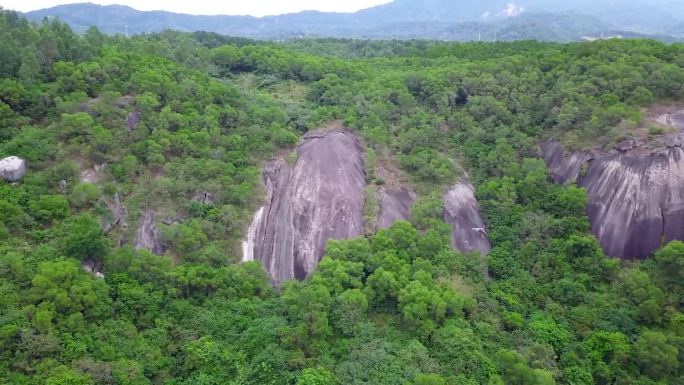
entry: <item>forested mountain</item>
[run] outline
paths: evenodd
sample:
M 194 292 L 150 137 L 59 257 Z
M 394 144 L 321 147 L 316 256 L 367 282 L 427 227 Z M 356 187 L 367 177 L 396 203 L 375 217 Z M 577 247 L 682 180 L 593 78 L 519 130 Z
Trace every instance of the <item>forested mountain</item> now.
M 276 43 L 215 34 L 168 31 L 129 37 L 103 34 L 95 27 L 78 34 L 57 19 L 34 24 L 14 12 L 0 11 L 0 384 L 91 385 L 289 384 L 302 385 L 620 384 L 657 385 L 684 383 L 684 196 L 684 45 L 647 40 L 613 40 L 564 44 L 543 42 L 454 43 L 426 41 L 298 40 Z M 410 1 L 393 4 L 410 10 Z
M 39 22 L 45 17 L 59 17 L 77 31 L 84 31 L 93 24 L 106 33 L 130 34 L 156 32 L 166 29 L 189 32 L 204 31 L 261 39 L 288 39 L 304 37 L 335 37 L 373 39 L 433 39 L 453 41 L 482 41 L 534 39 L 550 41 L 572 41 L 588 37 L 613 36 L 634 37 L 645 35 L 668 41 L 684 38 L 684 4 L 678 0 L 633 1 L 617 0 L 605 1 L 583 0 L 521 0 L 513 2 L 509 0 L 396 0 L 390 3 L 349 14 L 339 13 L 306 12 L 259 18 L 244 16 L 196 16 L 159 11 L 143 12 L 119 5 L 101 6 L 90 4 L 72 4 L 26 13 L 29 19 Z

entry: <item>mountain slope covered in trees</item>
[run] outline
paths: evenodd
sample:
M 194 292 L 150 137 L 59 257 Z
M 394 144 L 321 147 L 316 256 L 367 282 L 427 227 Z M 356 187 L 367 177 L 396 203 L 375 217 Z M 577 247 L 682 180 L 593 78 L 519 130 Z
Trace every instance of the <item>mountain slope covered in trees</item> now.
M 0 13 L 0 158 L 13 155 L 28 160 L 29 170 L 19 182 L 0 184 L 0 384 L 169 384 L 513 384 L 673 384 L 683 382 L 684 322 L 684 242 L 662 245 L 648 261 L 624 261 L 607 258 L 593 235 L 584 211 L 585 190 L 553 183 L 537 149 L 538 140 L 554 138 L 570 148 L 585 148 L 590 143 L 614 143 L 641 133 L 645 108 L 657 103 L 680 103 L 684 97 L 684 46 L 641 40 L 564 44 L 531 42 L 457 44 L 420 41 L 408 42 L 309 40 L 272 44 L 205 33 L 167 32 L 136 37 L 106 36 L 93 28 L 79 36 L 57 20 L 33 25 L 11 11 Z M 288 156 L 305 132 L 332 122 L 342 123 L 362 140 L 366 149 L 365 176 L 376 187 L 388 182 L 375 170 L 394 166 L 417 195 L 409 220 L 353 240 L 328 242 L 325 255 L 314 273 L 301 282 L 290 281 L 275 290 L 258 262 L 240 263 L 239 246 L 254 211 L 261 203 L 260 166 L 276 153 Z M 445 188 L 467 174 L 475 187 L 492 244 L 489 256 L 454 252 L 441 198 Z M 139 227 L 150 210 L 155 213 L 160 256 L 135 247 Z
M 681 2 L 673 0 L 640 1 L 546 0 L 521 0 L 513 2 L 506 0 L 396 0 L 390 3 L 352 13 L 327 13 L 310 11 L 259 18 L 247 16 L 198 16 L 160 11 L 144 12 L 120 5 L 102 6 L 86 3 L 65 5 L 26 13 L 29 19 L 39 22 L 46 17 L 58 17 L 78 31 L 84 31 L 93 24 L 106 33 L 149 33 L 169 29 L 188 32 L 205 31 L 252 38 L 277 40 L 307 37 L 335 37 L 373 39 L 434 39 L 452 41 L 505 41 L 531 39 L 566 42 L 579 40 L 585 37 L 615 36 L 634 37 L 647 35 L 666 41 L 684 38 L 684 8 Z

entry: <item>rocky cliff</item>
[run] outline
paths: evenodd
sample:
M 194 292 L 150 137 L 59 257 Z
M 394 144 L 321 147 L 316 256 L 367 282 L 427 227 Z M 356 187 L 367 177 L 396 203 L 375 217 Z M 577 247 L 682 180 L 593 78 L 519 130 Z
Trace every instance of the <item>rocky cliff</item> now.
M 268 162 L 263 171 L 263 180 L 266 190 L 266 203 L 255 215 L 243 248 L 243 260 L 259 260 L 269 272 L 275 284 L 294 278 L 302 279 L 311 272 L 323 255 L 325 243 L 328 239 L 346 239 L 363 235 L 363 212 L 365 180 L 361 145 L 354 136 L 342 130 L 328 132 L 314 132 L 306 135 L 297 149 L 297 159 L 294 165 L 290 165 L 283 159 L 276 159 Z
M 255 213 L 242 246 L 242 261 L 260 261 L 270 274 L 274 285 L 289 279 L 302 279 L 312 272 L 324 253 L 325 242 L 329 239 L 347 239 L 364 235 L 364 191 L 366 187 L 362 147 L 356 137 L 340 128 L 332 131 L 317 131 L 306 135 L 296 150 L 297 159 L 292 166 L 281 156 L 267 162 L 263 168 L 262 179 L 266 193 L 265 203 Z M 467 180 L 463 179 L 444 195 L 445 221 L 453 227 L 452 246 L 462 252 L 477 251 L 484 255 L 488 253 L 491 247 L 472 187 Z M 411 206 L 417 196 L 397 178 L 395 182 L 375 188 L 378 207 L 373 228 L 388 228 L 396 221 L 409 219 Z
M 486 228 L 480 214 L 479 204 L 474 195 L 474 190 L 471 184 L 465 179 L 461 179 L 458 183 L 451 187 L 443 196 L 444 204 L 444 221 L 452 226 L 452 247 L 463 253 L 477 251 L 482 255 L 488 254 L 491 249 L 491 245 L 486 232 Z
M 684 113 L 680 111 L 660 116 L 656 120 L 675 129 L 675 133 L 659 135 L 649 140 L 644 139 L 624 141 L 611 148 L 600 148 L 587 151 L 565 153 L 561 144 L 552 141 L 541 143 L 541 153 L 551 173 L 552 178 L 559 183 L 575 183 L 587 189 L 587 200 L 586 211 L 593 231 L 608 256 L 630 259 L 646 258 L 663 243 L 676 239 L 684 241 L 684 151 L 682 147 L 684 140 Z

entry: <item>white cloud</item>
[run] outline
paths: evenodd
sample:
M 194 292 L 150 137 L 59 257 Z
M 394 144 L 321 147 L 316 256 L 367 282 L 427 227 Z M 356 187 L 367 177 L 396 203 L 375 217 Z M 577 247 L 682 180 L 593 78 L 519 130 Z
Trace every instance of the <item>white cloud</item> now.
M 1 0 L 1 6 L 5 8 L 25 12 L 50 7 L 61 4 L 83 2 L 87 1 L 104 5 L 115 4 L 126 5 L 141 10 L 164 10 L 182 13 L 211 15 L 212 14 L 248 15 L 260 16 L 271 15 L 309 10 L 316 10 L 332 12 L 351 12 L 377 5 L 391 2 L 391 0 L 248 0 L 227 0 L 221 1 L 199 0 L 188 1 L 166 0 L 151 0 L 147 1 L 125 0 L 112 1 L 90 0 L 73 1 L 67 0 Z

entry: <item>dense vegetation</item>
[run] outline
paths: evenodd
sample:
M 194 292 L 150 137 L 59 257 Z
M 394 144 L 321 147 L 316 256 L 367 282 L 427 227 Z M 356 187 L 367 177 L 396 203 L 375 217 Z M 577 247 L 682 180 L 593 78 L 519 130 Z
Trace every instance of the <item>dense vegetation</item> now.
M 466 45 L 423 42 L 300 41 L 279 45 L 236 40 L 210 34 L 165 33 L 128 38 L 104 36 L 93 28 L 80 37 L 55 20 L 32 26 L 12 12 L 0 13 L 0 158 L 15 154 L 28 160 L 30 171 L 18 184 L 0 183 L 0 384 L 300 384 L 671 384 L 684 382 L 684 243 L 672 241 L 647 261 L 621 263 L 606 257 L 588 229 L 582 189 L 552 184 L 534 145 L 540 138 L 555 137 L 576 148 L 633 135 L 646 105 L 684 99 L 684 46 L 637 40 L 563 45 L 529 42 Z M 238 243 L 260 197 L 259 163 L 280 148 L 291 148 L 304 131 L 332 120 L 341 120 L 366 141 L 367 162 L 397 162 L 419 195 L 410 220 L 360 239 L 330 242 L 316 273 L 303 282 L 289 282 L 276 292 L 259 263 L 238 264 Z M 449 228 L 441 220 L 440 192 L 465 171 L 475 183 L 494 248 L 489 256 L 460 255 L 449 248 Z M 131 241 L 140 213 L 149 206 L 170 219 L 161 229 L 168 249 L 164 257 L 132 249 Z M 110 224 L 115 195 L 128 207 L 128 226 Z M 104 280 L 80 268 L 81 261 L 100 266 Z M 132 111 L 139 111 L 140 122 L 130 127 L 126 121 Z M 200 202 L 194 197 L 209 191 L 212 202 Z M 97 167 L 96 177 L 84 181 L 83 174 Z

